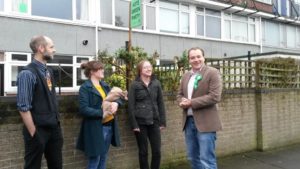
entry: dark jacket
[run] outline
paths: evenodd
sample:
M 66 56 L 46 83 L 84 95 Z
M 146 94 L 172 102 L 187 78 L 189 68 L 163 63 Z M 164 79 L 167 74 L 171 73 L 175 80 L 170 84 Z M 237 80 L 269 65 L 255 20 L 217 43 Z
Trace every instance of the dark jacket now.
M 90 80 L 88 80 L 83 84 L 81 86 L 79 92 L 79 113 L 83 118 L 77 143 L 77 149 L 84 151 L 86 155 L 90 157 L 93 156 L 97 156 L 102 154 L 104 149 L 104 139 L 103 135 L 102 116 L 103 115 L 102 108 L 102 98 L 99 93 Z M 116 115 L 113 122 L 113 136 L 111 144 L 114 146 L 119 146 L 120 142 L 119 133 L 117 124 Z M 109 87 L 105 82 L 101 81 L 100 84 L 103 88 L 106 94 L 110 91 Z
M 130 123 L 132 128 L 139 128 L 139 124 L 142 125 L 150 125 L 154 123 L 156 121 L 158 122 L 160 126 L 166 126 L 166 118 L 162 90 L 160 82 L 154 77 L 152 77 L 148 87 L 143 83 L 139 77 L 134 81 L 133 81 L 130 87 L 128 95 L 128 108 Z
M 36 126 L 47 127 L 57 127 L 59 123 L 59 119 L 58 106 L 56 96 L 54 80 L 54 77 L 51 69 L 49 67 L 48 69 L 50 73 L 52 86 L 51 90 L 49 90 L 45 77 L 39 72 L 34 63 L 29 63 L 24 69 L 24 70 L 28 70 L 35 74 L 37 82 L 35 85 L 32 100 L 32 108 L 30 109 L 34 123 Z

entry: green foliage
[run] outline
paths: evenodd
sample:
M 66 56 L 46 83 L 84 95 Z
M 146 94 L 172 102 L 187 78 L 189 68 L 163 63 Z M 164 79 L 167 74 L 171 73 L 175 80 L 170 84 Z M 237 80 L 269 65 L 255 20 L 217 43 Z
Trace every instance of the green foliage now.
M 177 65 L 180 70 L 181 68 L 184 69 L 184 70 L 189 68 L 188 54 L 186 50 L 182 53 L 181 57 L 177 57 L 176 55 L 175 59 L 177 60 Z
M 105 82 L 106 82 L 112 87 L 119 87 L 123 90 L 126 90 L 126 78 L 123 76 L 119 74 L 116 73 L 112 74 L 112 75 L 105 78 Z

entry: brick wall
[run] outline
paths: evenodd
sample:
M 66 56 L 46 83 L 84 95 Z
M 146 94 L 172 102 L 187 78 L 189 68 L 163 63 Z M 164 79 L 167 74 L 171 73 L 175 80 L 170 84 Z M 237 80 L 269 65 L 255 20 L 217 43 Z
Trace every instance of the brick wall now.
M 261 121 L 258 132 L 258 149 L 263 150 L 269 149 L 295 143 L 299 143 L 300 141 L 300 91 L 294 90 L 274 90 L 271 92 L 267 90 L 265 91 L 261 90 L 258 97 L 261 97 L 261 101 L 257 111 L 259 118 Z
M 300 110 L 300 90 L 267 90 L 263 91 L 247 90 L 233 90 L 231 91 L 224 91 L 222 101 L 219 105 L 220 114 L 223 125 L 223 130 L 218 132 L 217 149 L 218 156 L 222 156 L 258 149 L 263 150 L 300 142 Z M 22 124 L 20 117 L 15 107 L 15 98 L 7 98 L 0 98 L 0 169 L 9 169 L 22 168 L 23 162 L 23 140 L 21 132 Z M 79 129 L 81 120 L 77 113 L 77 96 L 65 96 L 60 98 L 60 110 L 62 114 L 62 125 L 64 137 L 64 146 L 63 150 L 64 160 L 64 169 L 70 169 L 85 168 L 86 162 L 84 155 L 79 151 L 75 150 L 76 139 Z M 162 132 L 162 161 L 163 167 L 185 159 L 185 149 L 184 138 L 181 126 L 181 111 L 171 97 L 165 97 L 167 113 L 167 129 Z M 136 143 L 133 133 L 129 129 L 126 111 L 123 109 L 118 112 L 118 119 L 120 127 L 121 139 L 121 147 L 117 148 L 111 147 L 108 162 L 108 168 L 119 169 L 133 169 L 138 167 L 138 155 Z

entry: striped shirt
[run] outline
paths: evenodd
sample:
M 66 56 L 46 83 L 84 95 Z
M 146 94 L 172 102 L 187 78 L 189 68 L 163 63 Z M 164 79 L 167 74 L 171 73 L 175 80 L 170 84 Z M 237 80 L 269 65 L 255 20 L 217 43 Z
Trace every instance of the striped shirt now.
M 18 74 L 17 83 L 17 109 L 22 112 L 26 112 L 30 110 L 32 107 L 32 102 L 34 89 L 36 82 L 37 84 L 37 79 L 36 75 L 29 70 L 23 70 Z M 34 59 L 32 61 L 37 67 L 38 71 L 46 78 L 47 69 L 46 65 Z

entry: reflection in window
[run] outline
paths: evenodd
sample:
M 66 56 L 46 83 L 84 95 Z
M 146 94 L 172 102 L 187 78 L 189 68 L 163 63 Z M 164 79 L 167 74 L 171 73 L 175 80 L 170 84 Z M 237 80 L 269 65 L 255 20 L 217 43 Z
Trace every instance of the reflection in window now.
M 65 56 L 55 55 L 52 60 L 48 61 L 48 63 L 53 63 L 68 64 L 72 64 L 73 62 L 73 57 L 71 56 Z
M 279 36 L 273 36 L 275 35 L 279 35 L 280 33 L 279 28 L 279 24 L 271 22 L 266 21 L 265 24 L 264 33 L 265 31 L 265 43 L 266 45 L 279 46 L 280 38 Z
M 22 13 L 27 13 L 28 11 L 28 0 L 12 0 L 11 3 L 12 11 Z
M 54 77 L 56 84 L 57 87 L 72 87 L 73 85 L 72 79 L 73 77 L 73 68 L 71 66 L 67 67 L 69 66 L 47 66 L 52 68 Z
M 197 35 L 202 36 L 204 36 L 204 9 L 200 7 L 196 7 L 196 20 L 197 24 L 196 22 L 197 30 Z
M 129 23 L 129 13 L 128 15 L 129 9 L 129 2 L 124 0 L 115 0 L 115 26 L 122 27 L 128 27 Z
M 164 2 L 160 2 L 160 31 L 163 32 L 179 33 L 179 16 L 178 11 L 179 5 L 177 4 Z M 166 7 L 168 8 L 165 8 Z
M 32 15 L 48 17 L 55 18 L 72 20 L 72 1 L 70 0 L 32 0 Z
M 280 28 L 280 46 L 283 47 L 287 47 L 287 34 L 286 25 L 281 25 L 279 26 Z
M 112 24 L 112 0 L 101 0 L 100 3 L 101 19 L 101 23 L 108 24 Z
M 25 54 L 12 54 L 11 56 L 11 60 L 14 61 L 27 61 L 27 55 Z
M 181 13 L 181 33 L 185 34 L 189 34 L 189 23 L 190 25 L 189 20 L 189 13 Z
M 77 69 L 77 86 L 79 86 L 84 83 L 84 82 L 87 78 L 84 74 L 84 69 L 78 68 Z
M 89 12 L 88 14 L 89 9 L 88 8 L 89 4 L 89 0 L 76 0 L 76 19 L 79 20 L 88 20 L 89 18 Z
M 155 7 L 150 6 L 146 6 L 146 29 L 149 30 L 156 30 L 156 16 Z
M 4 0 L 0 0 L 0 11 L 4 11 Z
M 79 56 L 76 60 L 76 63 L 84 63 L 89 61 L 89 59 L 87 58 L 79 58 Z
M 246 42 L 248 41 L 247 35 L 248 37 L 247 27 L 247 23 L 243 22 L 236 21 L 232 21 L 232 29 L 233 27 L 232 36 L 232 40 Z
M 297 47 L 299 48 L 300 46 L 300 30 L 298 27 L 297 29 L 296 42 Z
M 286 28 L 287 34 L 287 47 L 295 48 L 296 46 L 296 27 L 292 26 L 287 26 L 287 30 Z
M 230 20 L 225 20 L 224 23 L 224 28 L 225 26 L 224 31 L 224 38 L 228 40 L 232 39 L 231 38 L 231 24 Z
M 221 19 L 216 17 L 208 16 L 206 16 L 206 35 L 207 37 L 216 38 L 220 39 L 221 37 Z
M 16 86 L 17 79 L 18 73 L 22 70 L 24 66 L 12 66 L 11 69 L 11 86 Z

